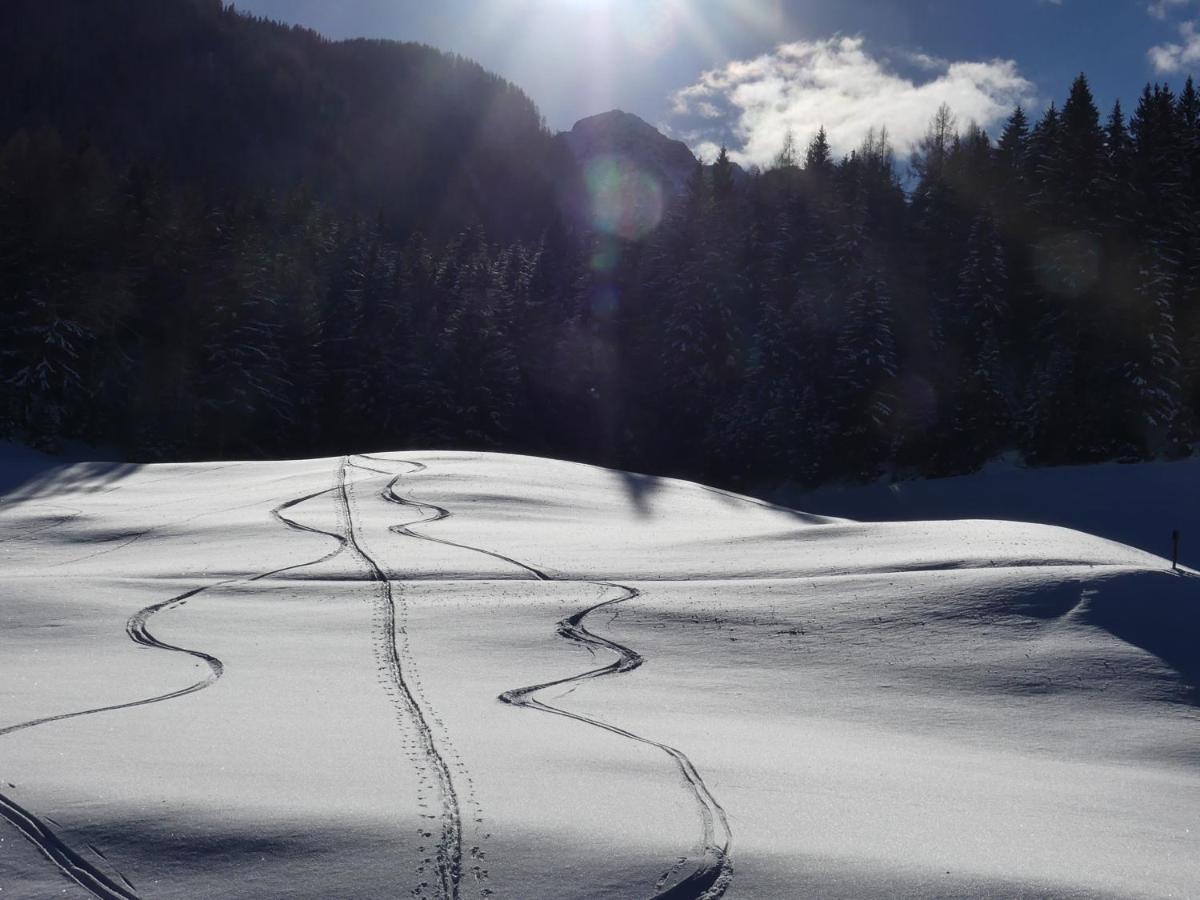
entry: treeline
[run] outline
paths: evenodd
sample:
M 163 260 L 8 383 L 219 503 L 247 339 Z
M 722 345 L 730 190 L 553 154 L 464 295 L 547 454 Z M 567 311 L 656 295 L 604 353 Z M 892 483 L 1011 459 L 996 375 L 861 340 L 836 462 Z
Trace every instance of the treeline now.
M 964 473 L 1009 450 L 1038 465 L 1190 454 L 1200 411 L 1200 98 L 1191 79 L 1177 96 L 1167 85 L 1147 86 L 1129 118 L 1118 104 L 1102 120 L 1084 75 L 1078 77 L 1062 107 L 1053 104 L 1034 122 L 1018 107 L 995 140 L 973 124 L 958 129 L 950 109 L 938 111 L 902 179 L 884 131 L 871 134 L 859 150 L 835 162 L 822 131 L 803 152 L 789 141 L 769 171 L 756 174 L 744 190 L 735 189 L 724 157 L 690 191 L 647 247 L 618 248 L 624 262 L 610 275 L 591 275 L 586 291 L 607 285 L 620 300 L 609 324 L 597 326 L 616 360 L 626 463 L 738 485 L 874 477 L 882 473 Z
M 22 129 L 0 151 L 0 433 L 49 446 L 67 438 L 116 444 L 137 459 L 304 455 L 383 447 L 469 447 L 539 453 L 735 485 L 872 477 L 884 472 L 965 472 L 1010 449 L 1039 464 L 1189 453 L 1200 413 L 1200 102 L 1191 81 L 1178 96 L 1165 86 L 1147 87 L 1128 121 L 1118 107 L 1103 122 L 1082 76 L 1061 108 L 1052 106 L 1033 124 L 1017 109 L 997 139 L 939 113 L 903 178 L 883 133 L 839 161 L 821 133 L 803 150 L 787 144 L 770 170 L 739 179 L 725 157 L 697 172 L 654 233 L 640 240 L 576 231 L 547 207 L 529 211 L 537 236 L 517 239 L 482 218 L 453 232 L 341 204 L 310 182 L 222 185 L 100 149 L 104 144 L 48 129 Z
M 795 478 L 807 481 L 873 476 L 884 470 L 944 474 L 971 471 L 1002 451 L 1017 450 L 1031 463 L 1050 464 L 1186 454 L 1197 437 L 1200 385 L 1200 100 L 1191 79 L 1178 96 L 1166 85 L 1147 86 L 1128 119 L 1118 103 L 1103 122 L 1084 76 L 1078 77 L 1062 107 L 1052 104 L 1034 124 L 1017 108 L 995 142 L 975 125 L 958 130 L 949 109 L 941 109 L 911 160 L 911 197 L 902 192 L 884 138 L 869 138 L 862 150 L 834 166 L 819 136 L 802 162 L 786 147 L 774 170 L 759 176 L 748 196 L 728 201 L 736 227 L 713 245 L 719 253 L 726 239 L 743 241 L 742 284 L 728 292 L 726 340 L 731 379 L 702 418 L 707 458 L 726 479 Z M 673 265 L 701 264 L 698 256 L 681 255 Z M 687 306 L 677 279 L 675 313 Z

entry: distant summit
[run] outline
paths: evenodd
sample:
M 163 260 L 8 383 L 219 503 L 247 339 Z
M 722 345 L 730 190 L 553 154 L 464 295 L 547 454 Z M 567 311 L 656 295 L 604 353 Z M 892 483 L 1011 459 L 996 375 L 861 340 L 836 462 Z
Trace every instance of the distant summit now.
M 557 136 L 562 152 L 572 162 L 557 184 L 560 208 L 577 228 L 631 238 L 642 237 L 657 227 L 672 199 L 681 194 L 697 169 L 698 161 L 686 144 L 667 137 L 636 115 L 618 109 L 577 121 L 572 129 Z
M 676 194 L 681 191 L 695 170 L 697 159 L 685 143 L 667 137 L 654 127 L 636 115 L 618 109 L 579 120 L 571 130 L 560 135 L 580 165 L 585 166 L 594 159 L 607 156 L 619 157 L 635 164 L 648 175 L 657 179 L 667 193 Z
M 390 236 L 402 238 L 418 231 L 437 242 L 478 223 L 497 240 L 535 239 L 553 217 L 555 198 L 549 173 L 561 151 L 532 101 L 516 87 L 470 61 L 420 44 L 369 40 L 329 41 L 313 32 L 243 15 L 218 0 L 124 0 L 102 3 L 91 0 L 3 0 L 3 17 L 10 25 L 0 30 L 0 144 L 23 131 L 34 134 L 53 128 L 67 147 L 89 146 L 120 169 L 133 163 L 174 183 L 200 186 L 212 200 L 250 192 L 305 192 L 342 215 L 378 221 Z

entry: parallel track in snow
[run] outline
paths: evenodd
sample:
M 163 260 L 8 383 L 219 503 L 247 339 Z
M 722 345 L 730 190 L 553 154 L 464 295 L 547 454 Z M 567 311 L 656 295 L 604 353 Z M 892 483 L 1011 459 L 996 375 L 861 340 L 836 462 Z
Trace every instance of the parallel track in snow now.
M 176 690 L 136 700 L 43 717 L 0 728 L 0 737 L 48 723 L 149 705 L 179 698 L 202 690 L 214 684 L 224 673 L 224 664 L 218 657 L 200 650 L 181 647 L 160 640 L 148 629 L 149 620 L 158 613 L 181 605 L 206 591 L 236 583 L 251 583 L 291 571 L 317 565 L 333 558 L 345 550 L 348 542 L 342 535 L 304 525 L 287 517 L 286 511 L 318 497 L 338 490 L 337 485 L 283 502 L 270 511 L 272 517 L 289 528 L 330 537 L 338 541 L 336 548 L 314 560 L 275 569 L 252 576 L 226 579 L 186 591 L 167 600 L 144 607 L 132 615 L 126 623 L 126 634 L 136 643 L 143 646 L 186 655 L 202 661 L 208 670 L 203 678 Z M 48 824 L 4 794 L 0 792 L 0 819 L 7 821 L 57 867 L 63 875 L 101 900 L 137 900 L 137 895 L 131 882 L 123 875 L 116 873 L 127 889 L 67 845 Z M 103 858 L 103 854 L 91 846 L 92 851 Z
M 584 624 L 584 619 L 592 613 L 634 599 L 642 594 L 638 589 L 610 582 L 585 582 L 596 586 L 620 590 L 620 595 L 590 606 L 559 622 L 556 632 L 568 641 L 593 649 L 609 650 L 618 656 L 612 663 L 572 676 L 506 691 L 498 697 L 503 703 L 561 716 L 593 726 L 633 741 L 657 748 L 672 758 L 697 803 L 702 821 L 701 858 L 698 866 L 688 875 L 667 888 L 665 881 L 683 865 L 672 867 L 656 887 L 652 900 L 716 900 L 724 894 L 732 877 L 731 849 L 732 835 L 726 812 L 711 792 L 691 760 L 679 749 L 628 730 L 542 701 L 536 695 L 546 690 L 633 671 L 642 665 L 644 658 L 631 648 L 590 632 Z
M 414 726 L 422 757 L 421 762 L 436 784 L 441 806 L 440 820 L 441 826 L 433 863 L 438 879 L 437 889 L 441 900 L 459 900 L 462 874 L 462 829 L 460 805 L 449 766 L 440 750 L 428 717 L 417 697 L 407 672 L 397 641 L 397 603 L 391 580 L 360 539 L 354 524 L 351 495 L 346 476 L 350 468 L 390 475 L 352 463 L 347 456 L 341 466 L 339 480 L 339 503 L 346 525 L 349 548 L 365 565 L 372 580 L 378 584 L 381 611 L 377 639 L 377 652 L 388 675 L 391 696 L 401 712 Z M 423 894 L 422 885 L 418 885 L 416 896 Z
M 507 704 L 565 717 L 609 732 L 632 741 L 655 747 L 671 757 L 696 801 L 702 822 L 701 859 L 693 871 L 668 886 L 668 881 L 686 866 L 686 857 L 674 865 L 655 885 L 651 900 L 718 900 L 726 891 L 732 877 L 731 847 L 732 835 L 726 812 L 711 792 L 691 760 L 679 749 L 599 720 L 541 701 L 536 695 L 546 690 L 633 671 L 644 662 L 643 657 L 630 648 L 589 631 L 583 622 L 591 613 L 620 604 L 640 596 L 638 589 L 612 582 L 588 581 L 557 577 L 526 563 L 493 551 L 426 535 L 412 530 L 414 526 L 431 524 L 451 517 L 452 513 L 439 506 L 403 497 L 395 491 L 402 474 L 393 477 L 382 493 L 387 501 L 433 514 L 420 522 L 394 526 L 389 530 L 400 535 L 480 553 L 520 568 L 535 579 L 550 582 L 589 584 L 605 590 L 620 590 L 621 594 L 585 608 L 558 623 L 557 633 L 565 639 L 593 650 L 608 650 L 617 656 L 612 663 L 569 677 L 505 691 L 498 699 Z M 413 466 L 413 475 L 428 468 L 417 461 L 362 456 L 372 461 Z

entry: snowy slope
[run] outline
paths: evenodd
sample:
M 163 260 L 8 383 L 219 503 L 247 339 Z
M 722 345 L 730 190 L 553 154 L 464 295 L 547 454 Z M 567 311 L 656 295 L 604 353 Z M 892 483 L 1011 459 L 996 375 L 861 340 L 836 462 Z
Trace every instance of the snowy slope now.
M 527 457 L 416 452 L 312 461 L 128 467 L 105 464 L 9 474 L 0 519 L 0 897 L 590 897 L 1191 896 L 1200 882 L 1200 724 L 1197 714 L 1198 583 L 1147 552 L 1064 528 L 984 520 L 866 525 L 794 512 L 694 485 Z

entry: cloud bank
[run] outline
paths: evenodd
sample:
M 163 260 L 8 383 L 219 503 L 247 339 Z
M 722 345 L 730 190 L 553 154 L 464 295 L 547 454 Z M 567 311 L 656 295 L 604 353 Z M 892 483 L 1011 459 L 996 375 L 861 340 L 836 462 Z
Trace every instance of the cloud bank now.
M 683 132 L 700 155 L 711 160 L 720 139 L 729 142 L 731 158 L 744 165 L 768 165 L 779 151 L 790 128 L 802 149 L 808 138 L 824 125 L 835 153 L 846 153 L 859 145 L 871 127 L 886 126 L 897 151 L 908 152 L 924 133 L 929 120 L 942 103 L 948 103 L 961 122 L 974 121 L 986 128 L 1003 119 L 1017 103 L 1035 103 L 1035 86 L 1023 76 L 1013 60 L 949 61 L 912 53 L 901 61 L 916 74 L 902 74 L 893 64 L 868 52 L 861 37 L 834 37 L 825 40 L 790 42 L 754 59 L 731 62 L 703 73 L 697 82 L 673 94 L 673 112 L 678 121 L 692 120 L 692 130 Z

